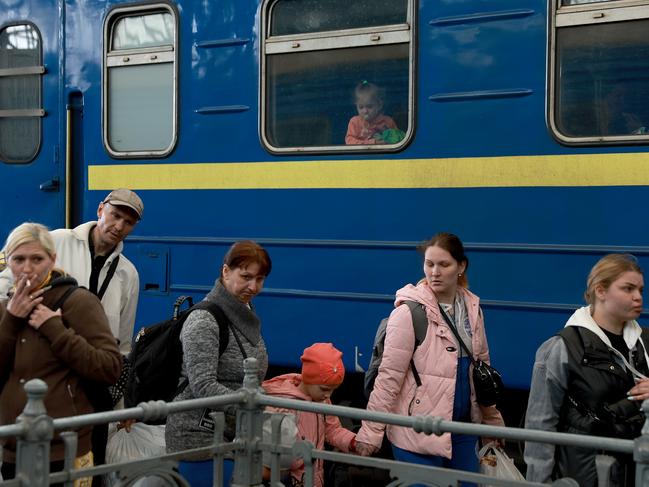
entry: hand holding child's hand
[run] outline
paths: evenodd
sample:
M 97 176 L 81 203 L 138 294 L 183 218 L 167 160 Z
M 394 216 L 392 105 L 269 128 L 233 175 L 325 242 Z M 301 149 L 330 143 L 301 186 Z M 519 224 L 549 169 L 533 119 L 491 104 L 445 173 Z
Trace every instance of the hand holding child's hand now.
M 375 453 L 378 449 L 378 448 L 370 444 L 362 442 L 356 441 L 355 446 L 356 453 L 357 453 L 362 456 L 370 456 Z

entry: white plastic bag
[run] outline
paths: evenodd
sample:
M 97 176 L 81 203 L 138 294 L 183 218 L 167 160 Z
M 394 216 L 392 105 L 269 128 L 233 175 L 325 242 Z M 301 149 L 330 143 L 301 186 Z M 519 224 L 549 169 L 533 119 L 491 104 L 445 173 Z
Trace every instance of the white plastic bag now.
M 115 463 L 124 462 L 163 455 L 166 453 L 165 434 L 165 425 L 150 425 L 138 422 L 132 425 L 130 432 L 123 428 L 112 432 L 109 435 L 106 451 L 106 463 Z M 146 477 L 139 480 L 135 485 L 139 487 L 147 487 L 157 485 L 166 485 L 162 480 L 157 477 Z M 117 482 L 117 478 L 114 472 L 107 477 L 107 485 L 115 485 Z
M 280 429 L 280 444 L 284 446 L 292 447 L 297 438 L 298 432 L 295 415 L 291 414 L 285 414 L 281 420 Z M 271 434 L 272 428 L 271 415 L 268 415 L 265 419 L 263 425 L 263 441 L 269 443 L 272 441 Z M 293 461 L 292 455 L 288 454 L 282 454 L 280 457 L 280 469 L 284 470 L 289 469 Z M 264 465 L 270 467 L 271 459 L 272 455 L 265 450 L 262 454 L 262 460 Z
M 480 472 L 485 475 L 488 475 L 495 478 L 507 480 L 524 481 L 524 477 L 517 468 L 512 460 L 501 447 L 497 446 L 495 442 L 491 442 L 482 447 L 478 454 L 480 463 Z M 482 486 L 488 487 L 488 484 Z
M 138 422 L 132 425 L 130 432 L 123 428 L 116 431 L 110 436 L 107 444 L 106 455 L 106 463 L 115 463 L 159 456 L 166 453 L 164 425 L 150 425 Z

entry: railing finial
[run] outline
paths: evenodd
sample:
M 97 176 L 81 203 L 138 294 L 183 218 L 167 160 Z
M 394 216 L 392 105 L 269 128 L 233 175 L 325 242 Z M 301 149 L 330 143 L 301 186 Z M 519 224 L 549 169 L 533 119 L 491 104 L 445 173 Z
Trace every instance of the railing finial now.
M 22 414 L 30 417 L 34 417 L 46 414 L 46 409 L 43 401 L 48 388 L 46 383 L 40 379 L 32 379 L 26 383 L 24 387 L 27 397 L 27 402 Z

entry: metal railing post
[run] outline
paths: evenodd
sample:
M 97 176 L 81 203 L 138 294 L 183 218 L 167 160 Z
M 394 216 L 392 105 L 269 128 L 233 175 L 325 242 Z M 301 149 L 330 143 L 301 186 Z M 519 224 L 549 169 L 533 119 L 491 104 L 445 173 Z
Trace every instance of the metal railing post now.
M 644 486 L 649 486 L 649 400 L 644 400 L 642 406 L 642 408 L 645 414 L 645 423 L 641 431 L 641 436 L 634 440 L 634 451 L 633 456 L 636 463 L 636 475 L 635 484 L 637 487 Z
M 23 431 L 17 440 L 16 461 L 16 477 L 21 479 L 23 485 L 27 485 L 31 487 L 45 487 L 49 485 L 50 453 L 50 442 L 53 437 L 53 420 L 47 414 L 43 399 L 47 391 L 47 386 L 45 382 L 39 379 L 31 379 L 24 387 L 27 397 L 27 402 L 22 413 L 17 419 L 17 423 L 22 427 Z
M 239 443 L 239 447 L 235 451 L 235 458 L 232 487 L 249 487 L 262 485 L 262 453 L 258 445 L 262 441 L 263 415 L 263 407 L 257 402 L 257 395 L 263 392 L 260 386 L 258 375 L 258 364 L 256 359 L 247 357 L 244 361 L 244 375 L 243 388 L 247 394 L 245 402 L 241 404 L 237 414 L 236 433 L 235 442 Z

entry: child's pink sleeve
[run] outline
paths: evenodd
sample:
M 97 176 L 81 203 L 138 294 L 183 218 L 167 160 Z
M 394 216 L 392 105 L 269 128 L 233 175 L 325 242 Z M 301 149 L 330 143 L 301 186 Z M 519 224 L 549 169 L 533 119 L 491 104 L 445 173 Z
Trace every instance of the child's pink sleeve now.
M 355 433 L 343 427 L 338 417 L 329 415 L 326 415 L 325 436 L 325 441 L 329 444 L 347 453 L 354 451 Z
M 362 120 L 359 116 L 354 116 L 349 121 L 347 133 L 345 139 L 346 145 L 366 145 L 375 143 L 374 139 L 361 138 L 362 124 Z

